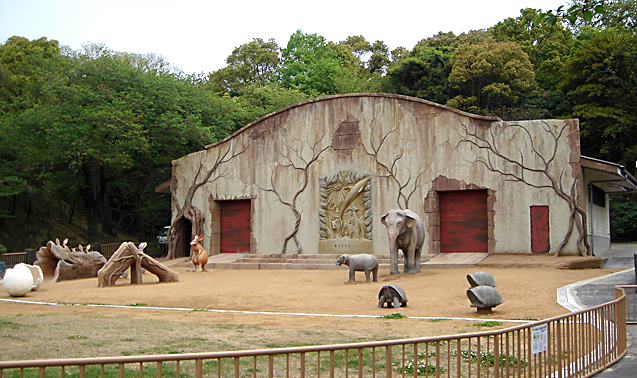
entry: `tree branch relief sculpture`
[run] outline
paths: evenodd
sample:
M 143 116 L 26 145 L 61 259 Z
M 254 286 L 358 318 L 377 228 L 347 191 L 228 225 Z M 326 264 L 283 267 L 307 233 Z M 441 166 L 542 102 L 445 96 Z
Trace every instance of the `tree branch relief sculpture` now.
M 541 121 L 533 134 L 524 126 L 514 123 L 505 124 L 497 130 L 493 128 L 483 129 L 460 122 L 465 135 L 461 135 L 458 144 L 467 144 L 480 151 L 470 163 L 482 164 L 488 171 L 501 175 L 506 181 L 519 182 L 534 188 L 550 190 L 566 203 L 569 211 L 567 228 L 562 240 L 555 250 L 555 256 L 560 256 L 576 229 L 576 247 L 579 254 L 586 257 L 591 251 L 586 235 L 586 211 L 580 204 L 580 194 L 577 189 L 581 180 L 581 171 L 574 168 L 564 157 L 559 155 L 564 153 L 560 149 L 568 135 L 570 125 L 566 122 L 561 125 L 551 125 L 545 121 Z M 513 140 L 517 141 L 513 149 L 504 149 L 503 139 Z
M 206 161 L 207 151 L 201 151 L 200 157 L 199 166 L 191 184 L 187 191 L 182 206 L 176 195 L 176 183 L 175 179 L 171 180 L 171 186 L 172 202 L 178 213 L 173 218 L 171 226 L 168 232 L 168 250 L 167 259 L 171 259 L 181 257 L 177 252 L 178 246 L 183 244 L 181 239 L 184 238 L 189 241 L 196 235 L 203 235 L 204 216 L 202 211 L 193 204 L 193 199 L 197 191 L 203 186 L 222 178 L 226 178 L 230 176 L 231 171 L 228 167 L 228 163 L 243 154 L 247 149 L 246 145 L 240 146 L 233 142 L 229 142 L 220 146 L 214 156 Z M 183 219 L 186 219 L 192 223 L 191 231 L 191 235 L 183 235 L 181 228 L 184 227 Z

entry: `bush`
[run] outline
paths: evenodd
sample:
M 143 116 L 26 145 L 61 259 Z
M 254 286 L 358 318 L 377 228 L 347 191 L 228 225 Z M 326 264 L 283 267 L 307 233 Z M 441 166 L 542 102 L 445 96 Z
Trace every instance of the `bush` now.
M 611 239 L 615 242 L 628 242 L 637 241 L 637 201 L 632 200 L 631 196 L 615 196 L 611 202 L 610 216 Z

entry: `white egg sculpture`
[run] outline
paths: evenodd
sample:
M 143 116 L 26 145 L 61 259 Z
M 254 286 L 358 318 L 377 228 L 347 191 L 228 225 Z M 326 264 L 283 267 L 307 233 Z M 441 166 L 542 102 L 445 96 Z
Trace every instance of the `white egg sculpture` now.
M 36 291 L 42 284 L 44 280 L 43 272 L 42 271 L 40 267 L 36 265 L 26 265 L 30 270 L 33 278 L 33 282 L 32 291 Z
M 13 297 L 20 297 L 24 296 L 31 291 L 34 285 L 34 280 L 30 269 L 24 264 L 18 264 L 13 268 L 7 269 L 2 283 L 8 294 Z

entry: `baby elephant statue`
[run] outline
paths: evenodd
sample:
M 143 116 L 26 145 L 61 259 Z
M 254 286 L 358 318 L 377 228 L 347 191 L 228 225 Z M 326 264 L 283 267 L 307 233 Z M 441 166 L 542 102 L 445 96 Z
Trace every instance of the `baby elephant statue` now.
M 377 283 L 377 277 L 379 265 L 377 258 L 375 256 L 368 254 L 363 254 L 351 255 L 345 254 L 337 258 L 336 265 L 340 266 L 344 264 L 349 266 L 349 282 L 355 282 L 355 271 L 365 271 L 366 282 L 370 282 L 370 273 L 373 273 L 373 281 Z
M 418 273 L 421 271 L 420 264 L 422 248 L 424 243 L 425 235 L 423 223 L 421 219 L 417 214 L 410 210 L 397 210 L 393 209 L 381 217 L 381 223 L 386 226 L 389 241 L 390 253 L 390 274 L 398 274 L 398 249 L 402 250 L 404 257 L 404 273 Z

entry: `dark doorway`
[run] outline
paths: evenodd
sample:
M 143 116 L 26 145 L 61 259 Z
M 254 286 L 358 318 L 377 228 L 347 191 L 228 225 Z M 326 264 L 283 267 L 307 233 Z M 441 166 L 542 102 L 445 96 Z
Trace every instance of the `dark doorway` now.
M 440 232 L 441 252 L 446 253 L 471 252 L 488 252 L 488 229 L 487 206 L 487 190 L 464 190 L 462 191 L 447 191 L 439 192 Z
M 175 256 L 176 258 L 183 257 L 190 257 L 190 243 L 192 239 L 192 224 L 189 220 L 184 217 L 182 217 L 175 226 L 177 231 L 177 238 Z
M 235 200 L 233 201 L 219 201 L 221 218 L 220 216 L 220 253 L 250 253 L 251 217 L 251 200 Z

